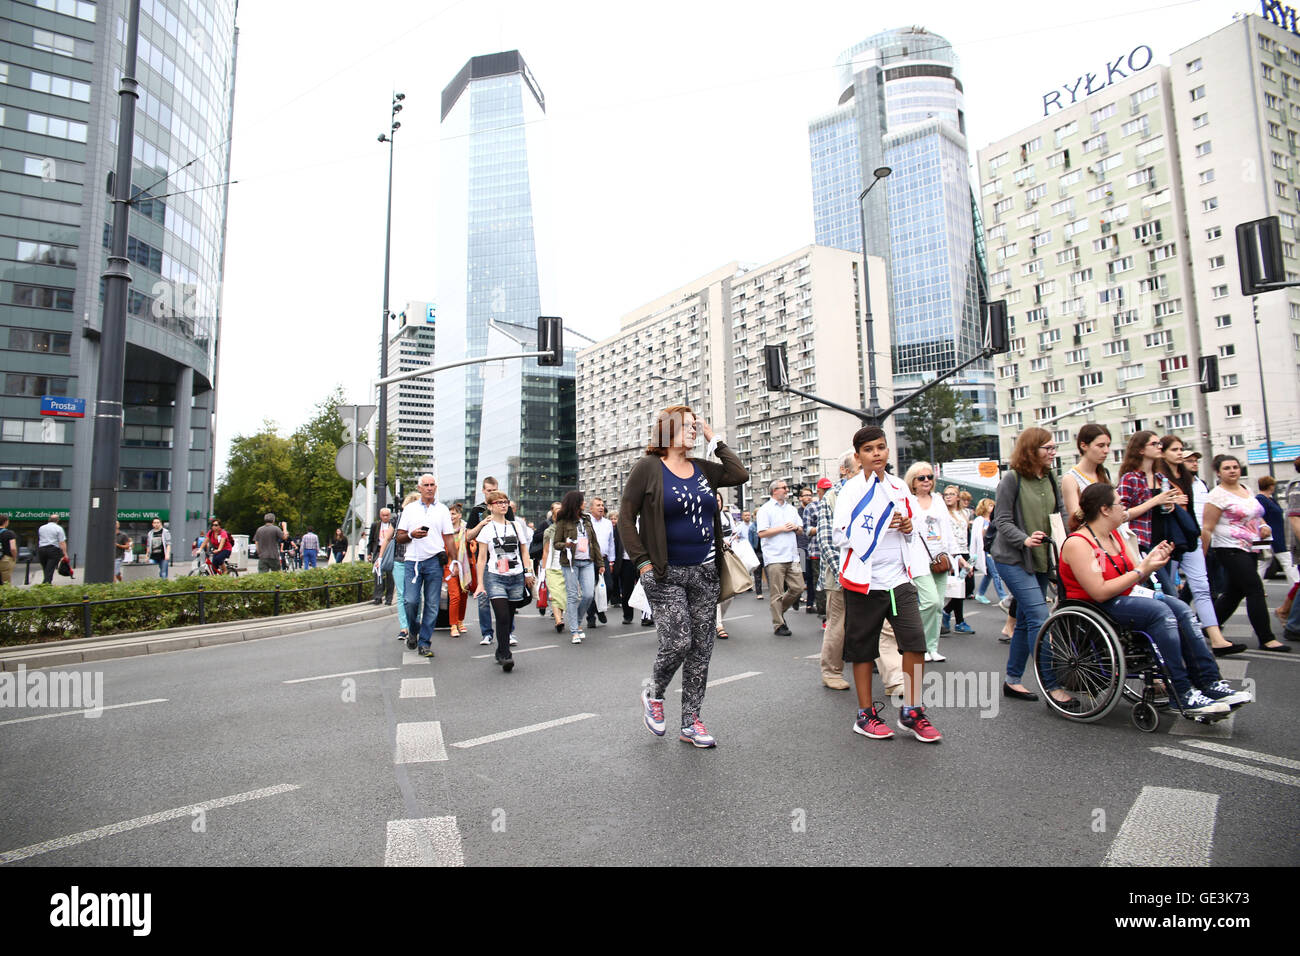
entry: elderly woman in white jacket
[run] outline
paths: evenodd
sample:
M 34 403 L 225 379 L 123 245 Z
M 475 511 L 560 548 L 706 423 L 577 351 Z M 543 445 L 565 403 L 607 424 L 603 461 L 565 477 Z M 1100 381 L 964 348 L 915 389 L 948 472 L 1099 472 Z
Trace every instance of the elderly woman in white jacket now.
M 926 661 L 943 661 L 947 658 L 938 651 L 942 609 L 949 570 L 956 570 L 957 562 L 954 528 L 950 514 L 942 498 L 933 493 L 936 479 L 936 469 L 928 462 L 916 462 L 905 473 L 904 482 L 918 502 L 920 509 L 914 523 L 928 553 L 928 559 L 932 562 L 944 555 L 948 556 L 949 568 L 915 576 L 914 582 L 918 589 L 920 608 L 926 636 Z

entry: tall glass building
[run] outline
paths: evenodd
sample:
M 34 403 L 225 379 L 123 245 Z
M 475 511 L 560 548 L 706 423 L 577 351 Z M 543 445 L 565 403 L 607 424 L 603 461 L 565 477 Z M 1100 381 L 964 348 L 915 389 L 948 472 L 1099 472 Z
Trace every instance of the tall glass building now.
M 969 180 L 963 92 L 956 56 L 947 40 L 917 27 L 886 31 L 849 48 L 837 59 L 836 72 L 840 96 L 835 110 L 813 120 L 809 128 L 816 243 L 862 252 L 862 233 L 858 197 L 878 166 L 891 166 L 893 174 L 875 186 L 866 199 L 864 218 L 868 254 L 882 257 L 888 265 L 893 379 L 896 394 L 903 395 L 975 355 L 981 346 L 981 304 L 987 296 L 987 277 L 977 253 L 973 194 Z M 996 413 L 991 364 L 983 360 L 947 382 L 976 405 L 990 454 L 996 454 Z
M 471 58 L 443 92 L 440 218 L 438 362 L 535 349 L 537 317 L 546 311 L 545 269 L 539 268 L 539 236 L 547 235 L 537 175 L 543 163 L 544 95 L 518 50 Z M 540 520 L 551 502 L 577 482 L 574 397 L 575 352 L 568 349 L 563 367 L 538 367 L 535 358 L 452 369 L 435 375 L 435 454 L 440 470 L 440 498 L 472 502 L 484 476 L 494 476 L 529 519 Z
M 97 389 L 103 286 L 112 216 L 106 177 L 116 167 L 118 91 L 125 53 L 127 0 L 6 0 L 0 7 L 0 438 L 0 512 L 9 513 L 25 544 L 34 543 L 34 529 L 54 512 L 68 520 L 70 550 L 85 559 L 94 401 Z M 227 195 L 236 52 L 236 0 L 142 0 L 136 76 L 140 86 L 136 109 L 128 254 L 131 261 L 118 519 L 140 544 L 153 516 L 165 520 L 177 545 L 197 534 L 209 510 L 213 480 L 213 435 Z M 86 399 L 86 418 L 42 417 L 42 395 Z

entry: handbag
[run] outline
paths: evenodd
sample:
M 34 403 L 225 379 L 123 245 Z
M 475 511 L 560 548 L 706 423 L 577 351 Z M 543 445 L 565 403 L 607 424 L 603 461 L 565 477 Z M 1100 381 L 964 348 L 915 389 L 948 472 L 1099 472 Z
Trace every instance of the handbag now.
M 941 551 L 936 558 L 930 551 L 923 535 L 918 535 L 930 561 L 929 567 L 932 574 L 949 573 L 952 571 L 952 563 L 947 553 Z
M 540 612 L 547 609 L 549 600 L 549 593 L 547 585 L 543 582 L 538 586 L 537 606 Z
M 71 567 L 69 559 L 65 556 L 60 561 L 57 570 L 59 575 L 67 577 L 73 577 L 73 570 Z
M 534 595 L 532 587 L 525 581 L 524 594 L 523 598 L 519 600 L 511 600 L 510 603 L 515 610 L 520 610 L 528 606 L 532 603 Z
M 720 586 L 719 601 L 727 600 L 744 591 L 752 590 L 754 586 L 752 574 L 741 559 L 729 546 L 723 545 L 720 572 Z
M 608 608 L 608 599 L 606 585 L 602 574 L 599 578 L 596 585 L 594 599 L 596 613 L 604 613 Z
M 394 534 L 389 540 L 380 558 L 379 565 L 379 570 L 381 574 L 392 574 L 395 564 L 396 538 Z

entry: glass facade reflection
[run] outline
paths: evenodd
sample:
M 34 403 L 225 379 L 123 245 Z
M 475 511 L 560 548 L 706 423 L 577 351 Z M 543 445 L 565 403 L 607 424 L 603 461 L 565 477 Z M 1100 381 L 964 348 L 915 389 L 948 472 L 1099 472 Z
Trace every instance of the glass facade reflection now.
M 235 0 L 142 0 L 136 72 L 140 92 L 136 108 L 128 250 L 132 279 L 129 294 L 122 474 L 171 474 L 170 484 L 134 481 L 122 486 L 118 507 L 122 512 L 160 513 L 179 541 L 206 518 L 211 496 L 216 367 L 228 173 L 236 53 Z M 93 407 L 98 375 L 98 343 L 112 211 L 104 185 L 116 164 L 118 95 L 126 44 L 127 0 L 17 0 L 6 4 L 6 30 L 0 42 L 0 194 L 0 360 L 4 382 L 18 384 L 35 375 Z M 89 493 L 91 432 L 89 416 L 50 433 L 44 441 L 0 441 L 0 468 L 62 468 L 62 489 L 3 493 L 0 509 L 12 513 L 71 512 L 70 545 L 81 556 L 86 552 L 84 512 Z M 39 423 L 39 396 L 6 387 L 0 397 L 0 419 Z M 13 347 L 12 336 L 23 328 L 51 333 L 66 346 L 43 353 Z M 122 520 L 127 532 L 147 530 L 149 521 Z
M 543 158 L 544 98 L 521 55 L 513 51 L 472 58 L 443 92 L 439 269 L 439 361 L 534 349 L 537 316 L 545 312 L 544 270 L 539 267 L 538 235 L 545 232 L 536 180 Z M 561 368 L 539 368 L 533 359 L 453 369 L 436 374 L 435 445 L 442 499 L 472 501 L 484 475 L 492 475 L 519 503 L 522 514 L 538 519 L 561 490 L 576 485 L 575 417 L 572 402 L 575 358 L 571 352 Z
M 964 122 L 964 95 L 956 56 L 947 40 L 917 27 L 882 32 L 846 50 L 837 60 L 836 73 L 841 96 L 836 110 L 809 123 L 816 243 L 862 252 L 862 215 L 869 254 L 881 256 L 888 263 L 893 382 L 900 396 L 976 355 L 981 345 L 981 262 L 977 256 Z M 994 391 L 990 362 L 979 361 L 948 382 L 954 389 L 974 398 L 992 452 L 996 452 Z M 892 174 L 872 187 L 860 214 L 858 196 L 879 166 L 890 166 Z

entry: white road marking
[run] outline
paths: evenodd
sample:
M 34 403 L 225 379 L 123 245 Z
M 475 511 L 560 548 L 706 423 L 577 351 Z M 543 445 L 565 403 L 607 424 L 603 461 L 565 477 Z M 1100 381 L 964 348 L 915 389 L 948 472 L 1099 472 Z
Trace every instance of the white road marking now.
M 1234 713 L 1219 721 L 1208 723 L 1202 723 L 1177 716 L 1167 732 L 1171 735 L 1231 739 L 1233 735 L 1236 714 Z
M 1165 747 L 1149 748 L 1155 753 L 1216 767 L 1222 769 L 1254 776 L 1274 782 L 1292 786 L 1300 787 L 1300 777 L 1280 773 L 1271 770 L 1249 766 L 1198 753 L 1194 753 Z
M 727 621 L 743 619 L 751 617 L 755 615 L 747 614 L 741 615 L 730 615 L 723 618 L 724 622 Z
M 560 645 L 542 645 L 542 646 L 526 648 L 512 648 L 512 656 L 529 652 L 555 648 Z M 470 659 L 485 659 L 494 657 L 495 653 L 475 655 Z
M 84 715 L 101 712 L 93 708 L 79 710 L 65 711 L 0 721 L 0 726 L 73 715 Z M 157 703 L 167 702 L 169 699 L 158 698 L 101 707 L 103 711 L 139 706 Z
M 628 630 L 616 633 L 612 633 L 603 636 L 609 639 L 619 639 L 637 635 L 648 636 L 657 636 L 657 628 L 644 628 L 639 625 L 634 627 L 630 626 Z
M 1300 661 L 1300 655 L 1266 651 L 1260 650 L 1248 650 L 1234 656 L 1254 660 L 1284 660 L 1294 662 Z
M 566 717 L 527 726 L 455 743 L 451 746 L 461 749 L 473 747 L 576 722 L 598 716 L 591 713 L 581 713 Z
M 418 650 L 403 650 L 402 661 L 403 666 L 409 665 L 426 664 L 426 659 L 418 655 Z
M 1102 862 L 1101 866 L 1209 866 L 1219 796 L 1215 794 L 1145 785 L 1125 818 L 1115 839 Z
M 1295 770 L 1300 770 L 1300 761 L 1256 752 L 1206 741 L 1185 741 L 1187 745 L 1199 749 L 1212 751 L 1230 756 L 1234 756 Z
M 267 788 L 247 792 L 168 810 L 108 825 L 2 853 L 0 853 L 0 865 L 15 862 L 35 856 L 162 822 L 194 815 L 199 812 L 217 809 L 301 789 L 299 785 L 283 784 Z
M 821 652 L 815 653 L 817 654 L 808 655 L 803 658 L 806 660 L 819 660 L 821 656 Z
M 402 679 L 400 687 L 399 697 L 403 699 L 408 698 L 431 698 L 436 696 L 433 678 L 416 678 L 414 679 Z
M 710 688 L 724 684 L 756 676 L 760 676 L 762 672 L 745 672 L 740 674 L 714 680 L 708 682 L 705 688 Z M 681 693 L 681 688 L 676 688 L 674 693 Z
M 314 681 L 390 671 L 399 669 L 396 667 L 386 667 L 382 668 L 378 668 L 337 673 L 282 681 L 283 684 L 295 684 Z
M 1224 679 L 1232 681 L 1240 681 L 1245 679 L 1249 663 L 1248 661 L 1231 658 L 1223 658 L 1218 660 L 1218 667 L 1221 675 Z
M 394 764 L 400 764 L 444 761 L 448 759 L 444 744 L 441 726 L 439 721 L 401 723 L 396 726 L 396 739 L 394 755 Z
M 462 842 L 455 816 L 395 820 L 387 822 L 387 839 L 384 866 L 437 866 L 441 867 L 464 866 Z

